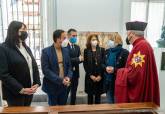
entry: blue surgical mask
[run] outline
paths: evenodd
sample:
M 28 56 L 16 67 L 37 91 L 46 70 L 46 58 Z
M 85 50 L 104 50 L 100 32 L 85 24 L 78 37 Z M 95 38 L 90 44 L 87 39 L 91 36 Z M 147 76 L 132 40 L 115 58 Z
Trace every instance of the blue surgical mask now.
M 70 43 L 75 44 L 77 41 L 77 37 L 72 37 L 69 39 Z
M 107 44 L 108 48 L 114 48 L 116 46 L 114 41 L 110 40 L 108 40 Z

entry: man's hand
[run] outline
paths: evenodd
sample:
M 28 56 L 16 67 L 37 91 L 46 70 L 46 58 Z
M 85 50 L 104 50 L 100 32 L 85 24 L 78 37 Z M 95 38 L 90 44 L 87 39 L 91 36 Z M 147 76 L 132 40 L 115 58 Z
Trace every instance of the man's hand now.
M 22 94 L 31 95 L 35 93 L 33 89 L 31 88 L 25 88 L 22 90 Z
M 70 84 L 70 78 L 69 77 L 65 77 L 63 80 L 63 83 L 65 86 L 69 86 Z

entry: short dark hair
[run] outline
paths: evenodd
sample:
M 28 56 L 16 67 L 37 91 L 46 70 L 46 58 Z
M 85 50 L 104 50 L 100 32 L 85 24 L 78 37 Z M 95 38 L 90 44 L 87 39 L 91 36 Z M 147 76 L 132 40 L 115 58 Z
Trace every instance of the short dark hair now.
M 53 38 L 54 42 L 56 42 L 58 38 L 59 40 L 61 38 L 61 34 L 65 32 L 65 31 L 61 29 L 58 29 L 54 31 L 53 34 Z
M 72 28 L 68 30 L 67 34 L 71 34 L 71 32 L 76 32 L 78 31 Z
M 19 46 L 19 37 L 18 32 L 20 28 L 24 25 L 25 29 L 26 27 L 27 26 L 23 23 L 18 21 L 12 21 L 9 25 L 8 27 L 6 41 L 5 39 L 5 43 L 12 47 L 17 46 Z

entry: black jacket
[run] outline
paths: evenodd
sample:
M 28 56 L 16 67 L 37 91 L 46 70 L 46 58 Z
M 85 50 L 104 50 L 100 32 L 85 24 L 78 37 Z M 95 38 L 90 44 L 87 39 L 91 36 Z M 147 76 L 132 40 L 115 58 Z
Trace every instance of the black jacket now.
M 31 86 L 36 84 L 41 85 L 39 75 L 38 67 L 36 62 L 33 56 L 29 47 L 25 46 L 25 47 L 27 51 L 31 57 L 32 58 L 33 74 L 33 84 L 31 84 L 30 75 L 30 73 L 28 65 L 24 57 L 21 53 L 17 48 L 15 45 L 15 47 L 11 47 L 8 45 L 4 43 L 1 45 L 0 46 L 0 80 L 2 81 L 2 85 L 3 97 L 5 99 L 9 96 L 16 96 L 18 97 L 22 94 L 19 94 L 20 90 L 23 88 L 27 88 L 31 87 Z
M 81 56 L 80 47 L 78 45 L 74 44 L 74 48 L 72 48 L 68 43 L 67 49 L 68 47 L 70 58 L 71 58 L 71 62 L 73 73 L 73 74 L 72 78 L 77 77 L 79 77 L 79 65 L 81 62 L 79 58 L 80 54 Z
M 97 53 L 96 56 L 98 67 L 95 70 L 95 65 L 93 65 L 93 63 L 95 60 L 94 61 L 93 56 L 92 52 L 93 53 L 91 49 L 85 49 L 84 52 L 84 61 L 83 63 L 86 74 L 85 77 L 85 92 L 88 94 L 95 94 L 97 93 L 102 94 L 103 92 L 103 69 L 102 65 L 103 65 L 104 60 L 103 60 L 105 52 L 103 48 L 99 47 L 97 47 L 96 52 Z M 102 80 L 99 82 L 93 82 L 93 80 L 89 77 L 92 75 L 100 75 L 102 78 Z

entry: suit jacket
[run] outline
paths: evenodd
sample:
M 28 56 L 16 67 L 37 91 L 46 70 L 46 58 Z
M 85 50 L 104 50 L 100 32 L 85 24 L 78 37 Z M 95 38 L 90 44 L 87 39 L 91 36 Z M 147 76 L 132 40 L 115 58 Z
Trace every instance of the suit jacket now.
M 81 62 L 79 58 L 80 54 L 81 54 L 80 51 L 80 47 L 79 46 L 75 44 L 73 45 L 74 47 L 73 49 L 68 43 L 67 49 L 68 47 L 70 58 L 71 58 L 71 62 L 73 74 L 73 79 L 75 77 L 79 77 L 79 65 Z
M 42 90 L 47 93 L 50 94 L 57 94 L 61 91 L 67 87 L 62 84 L 63 80 L 63 79 L 59 77 L 59 67 L 58 63 L 57 56 L 54 45 L 51 46 L 46 48 L 42 50 L 41 62 L 42 70 L 44 75 L 43 82 Z M 62 48 L 63 61 L 64 69 L 64 76 L 67 76 L 71 78 L 72 77 L 72 73 L 70 60 L 69 53 L 67 48 Z
M 8 97 L 13 96 L 18 97 L 22 94 L 19 94 L 22 88 L 27 88 L 31 87 L 31 86 L 36 84 L 40 85 L 40 81 L 38 67 L 36 62 L 29 47 L 25 46 L 25 48 L 31 57 L 32 58 L 33 76 L 33 84 L 31 83 L 30 74 L 29 68 L 27 62 L 24 57 L 15 45 L 15 47 L 12 47 L 7 44 L 3 43 L 0 47 L 0 78 L 2 82 L 2 84 L 3 98 L 5 99 Z

